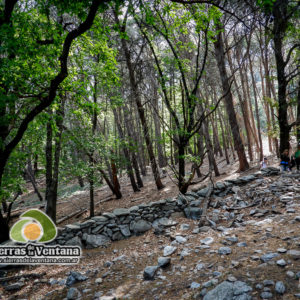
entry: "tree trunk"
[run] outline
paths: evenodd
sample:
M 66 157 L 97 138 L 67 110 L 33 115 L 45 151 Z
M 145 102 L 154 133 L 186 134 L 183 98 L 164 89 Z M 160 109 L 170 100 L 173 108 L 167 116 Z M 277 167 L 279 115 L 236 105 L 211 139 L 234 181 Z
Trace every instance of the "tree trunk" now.
M 137 106 L 140 119 L 142 126 L 143 131 L 145 140 L 150 161 L 155 182 L 158 190 L 164 188 L 164 186 L 161 181 L 158 169 L 153 150 L 152 143 L 150 139 L 149 133 L 149 129 L 147 124 L 145 115 L 145 111 L 140 98 L 137 83 L 135 78 L 134 69 L 131 60 L 131 55 L 129 50 L 125 39 L 121 38 L 121 41 L 126 62 L 129 73 L 129 76 L 132 93 Z
M 50 216 L 54 223 L 56 223 L 56 217 L 57 195 L 58 183 L 59 167 L 61 148 L 62 135 L 63 129 L 64 107 L 65 103 L 65 99 L 63 97 L 61 100 L 60 106 L 56 114 L 56 122 L 57 132 L 55 136 L 54 156 L 53 167 L 53 172 L 51 164 L 51 173 L 52 177 L 50 186 L 48 186 L 48 192 L 46 189 L 46 212 L 48 216 Z M 52 164 L 52 145 L 51 146 L 51 162 Z M 48 136 L 47 139 L 47 144 L 50 144 L 50 137 L 48 142 Z M 50 153 L 45 155 L 49 159 Z M 52 133 L 49 132 L 49 133 L 52 138 Z M 48 179 L 48 184 L 51 181 Z M 50 162 L 49 165 L 50 168 Z M 52 139 L 51 143 L 52 144 Z
M 140 173 L 140 172 L 136 156 L 134 151 L 131 150 L 131 157 L 132 165 L 136 175 L 137 183 L 138 187 L 141 188 L 144 186 L 143 183 Z M 128 117 L 129 112 L 127 107 L 127 111 L 126 112 L 125 107 L 123 107 L 124 119 L 124 121 L 127 131 L 130 141 L 130 145 L 133 149 L 134 147 L 132 141 L 135 140 L 132 132 L 132 125 Z
M 130 180 L 133 191 L 136 192 L 140 191 L 137 185 L 135 180 L 131 163 L 130 158 L 130 153 L 128 149 L 125 145 L 122 145 L 122 149 L 126 160 L 126 166 L 127 174 Z M 123 141 L 125 140 L 124 134 L 121 125 L 118 113 L 116 109 L 113 109 L 114 116 L 118 131 L 120 139 Z
M 223 92 L 226 96 L 225 97 L 225 103 L 231 129 L 233 136 L 235 149 L 236 149 L 239 159 L 239 171 L 244 171 L 250 168 L 246 157 L 244 147 L 241 140 L 239 132 L 239 128 L 236 117 L 233 103 L 232 94 L 230 90 L 230 86 L 228 78 L 225 64 L 225 60 L 223 40 L 221 32 L 219 32 L 216 38 L 216 42 L 214 43 L 215 53 L 219 71 L 222 84 Z M 219 30 L 223 29 L 217 26 Z
M 276 65 L 278 86 L 278 101 L 279 105 L 278 110 L 278 119 L 280 131 L 280 153 L 282 153 L 285 149 L 289 149 L 289 142 L 290 128 L 288 124 L 287 116 L 287 112 L 288 104 L 286 100 L 286 92 L 287 82 L 285 74 L 285 63 L 283 55 L 283 40 L 288 23 L 287 10 L 288 0 L 277 0 L 273 6 L 273 17 L 274 15 L 273 32 L 274 48 Z
M 209 165 L 210 170 L 214 170 L 215 175 L 216 177 L 220 176 L 220 175 L 215 159 L 213 151 L 213 148 L 211 140 L 209 133 L 208 124 L 206 119 L 204 122 L 203 120 L 203 131 L 205 138 L 206 143 L 206 147 L 208 151 L 208 155 Z
M 257 124 L 258 136 L 259 140 L 260 150 L 259 160 L 262 161 L 263 161 L 263 146 L 261 132 L 260 119 L 258 106 L 258 102 L 256 90 L 256 84 L 253 71 L 251 57 L 249 53 L 249 63 L 251 79 L 253 88 L 253 92 L 255 103 L 255 112 Z
M 226 163 L 229 164 L 230 164 L 230 161 L 228 153 L 228 147 L 225 137 L 224 131 L 223 124 L 222 120 L 220 116 L 221 113 L 219 109 L 218 111 L 219 117 L 221 129 L 222 138 L 224 151 L 225 153 Z

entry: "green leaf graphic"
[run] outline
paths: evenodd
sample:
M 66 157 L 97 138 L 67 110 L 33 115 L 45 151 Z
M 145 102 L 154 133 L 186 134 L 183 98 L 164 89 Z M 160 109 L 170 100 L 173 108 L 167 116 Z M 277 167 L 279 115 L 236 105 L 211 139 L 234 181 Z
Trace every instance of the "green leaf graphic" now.
M 22 219 L 24 220 L 20 220 L 14 224 L 10 231 L 10 239 L 15 241 L 17 242 L 21 242 L 26 243 L 27 241 L 22 235 L 22 230 L 23 226 L 27 223 L 31 223 L 33 221 L 29 219 Z
M 25 212 L 25 213 L 21 215 L 21 219 L 23 217 L 28 217 L 34 219 L 41 224 L 41 225 L 43 229 L 43 235 L 39 242 L 49 242 L 55 239 L 55 238 L 57 234 L 57 230 L 55 225 L 51 219 L 44 213 L 41 211 L 37 209 L 32 209 Z

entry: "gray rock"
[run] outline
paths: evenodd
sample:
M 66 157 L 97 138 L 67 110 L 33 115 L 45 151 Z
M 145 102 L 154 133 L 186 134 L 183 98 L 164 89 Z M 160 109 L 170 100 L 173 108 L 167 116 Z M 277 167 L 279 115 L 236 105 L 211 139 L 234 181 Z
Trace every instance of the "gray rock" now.
M 296 278 L 297 280 L 300 279 L 300 272 L 297 272 L 296 274 Z
M 163 256 L 169 256 L 173 254 L 177 249 L 177 247 L 171 246 L 166 246 L 163 251 Z
M 275 287 L 275 291 L 279 294 L 283 295 L 284 294 L 286 290 L 285 286 L 282 281 L 278 281 L 277 283 L 276 281 Z
M 233 285 L 234 290 L 234 294 L 235 296 L 247 293 L 252 291 L 252 288 L 245 283 L 246 282 L 239 281 L 235 281 Z
M 159 257 L 158 260 L 158 266 L 162 268 L 164 268 L 170 265 L 171 259 L 170 257 Z
M 296 221 L 300 222 L 300 216 L 296 216 L 295 218 L 295 222 Z
M 269 292 L 262 292 L 260 295 L 261 298 L 264 299 L 273 299 L 273 294 Z
M 245 283 L 240 281 L 237 281 L 233 283 L 227 282 L 229 281 L 225 281 L 218 285 L 212 290 L 207 293 L 203 299 L 204 300 L 249 300 L 252 298 L 251 297 L 248 293 L 252 291 L 252 288 Z
M 81 240 L 79 236 L 76 236 L 66 242 L 65 245 L 69 245 L 78 246 L 82 248 L 83 248 L 83 246 Z
M 298 250 L 293 249 L 291 250 L 290 250 L 286 253 L 293 258 L 295 260 L 300 259 L 300 251 Z
M 199 228 L 199 232 L 207 232 L 212 229 L 210 228 L 212 227 L 207 226 L 203 226 Z
M 158 228 L 159 226 L 166 227 L 170 227 L 175 226 L 179 223 L 175 221 L 165 217 L 157 219 L 152 223 L 152 225 L 154 228 Z
M 188 207 L 184 209 L 185 216 L 190 219 L 196 220 L 201 218 L 202 213 L 202 209 L 197 207 Z
M 152 227 L 151 223 L 147 221 L 143 220 L 138 220 L 138 221 L 134 223 L 132 229 L 135 234 L 140 234 L 145 232 L 151 229 Z
M 92 229 L 92 234 L 97 234 L 103 231 L 103 229 L 105 225 L 105 223 L 104 225 L 103 223 L 99 225 Z
M 278 256 L 280 255 L 277 253 L 268 253 L 263 255 L 259 258 L 265 263 L 269 261 Z
M 190 202 L 190 206 L 195 207 L 199 207 L 202 202 L 202 200 L 197 199 L 199 200 L 194 200 Z
M 237 247 L 247 247 L 247 243 L 245 242 L 239 242 L 238 244 L 237 242 Z
M 108 218 L 104 216 L 97 216 L 90 218 L 95 221 L 97 223 L 106 223 L 108 220 Z
M 70 271 L 70 273 L 68 277 L 67 276 L 66 285 L 69 286 L 70 286 L 76 282 L 83 281 L 87 280 L 88 278 L 88 277 L 76 271 Z
M 233 236 L 234 237 L 226 237 L 225 239 L 232 244 L 237 243 L 238 242 L 238 238 Z
M 23 286 L 25 284 L 18 282 L 16 283 L 15 283 L 5 286 L 5 290 L 8 291 L 16 291 L 20 290 Z
M 188 224 L 181 224 L 180 226 L 180 230 L 185 231 L 190 229 L 190 225 Z
M 235 300 L 252 300 L 252 297 L 250 295 L 246 294 L 242 294 L 242 295 L 235 296 L 234 299 Z
M 116 208 L 113 212 L 113 214 L 117 217 L 125 216 L 130 214 L 129 210 L 124 208 Z
M 126 237 L 132 236 L 131 235 L 131 233 L 128 225 L 119 225 L 119 227 L 121 231 L 122 234 Z
M 187 239 L 181 236 L 176 236 L 176 238 L 175 238 L 177 242 L 181 244 L 185 244 L 187 241 Z
M 80 298 L 81 295 L 78 289 L 73 287 L 69 289 L 67 293 L 67 299 L 70 300 L 75 300 L 79 298 Z
M 115 241 L 121 240 L 125 238 L 124 237 L 121 233 L 120 231 L 116 231 L 118 232 L 114 232 L 112 236 L 112 240 Z
M 291 271 L 287 271 L 286 274 L 289 278 L 294 278 L 295 274 L 295 273 Z
M 221 255 L 227 255 L 232 253 L 230 252 L 232 252 L 230 247 L 221 247 L 218 249 L 218 253 Z
M 145 280 L 153 280 L 158 268 L 158 266 L 147 266 L 144 270 L 143 276 Z
M 108 218 L 111 219 L 112 219 L 116 217 L 115 214 L 114 214 L 110 212 L 106 212 L 101 215 Z
M 279 266 L 283 267 L 287 265 L 286 261 L 283 259 L 281 259 L 276 262 L 278 266 Z
M 275 284 L 273 280 L 264 280 L 263 283 L 264 286 L 273 286 Z
M 287 251 L 287 249 L 283 248 L 279 248 L 278 247 L 277 252 L 282 253 L 286 253 Z
M 82 223 L 80 223 L 80 228 L 82 229 L 90 227 L 95 223 L 95 220 L 89 219 L 91 220 L 88 220 Z
M 201 243 L 207 245 L 209 245 L 215 240 L 211 237 L 207 237 L 205 238 L 200 240 Z
M 200 288 L 201 285 L 200 284 L 196 282 L 192 282 L 190 286 L 191 289 L 196 289 Z
M 111 242 L 110 238 L 104 235 L 86 235 L 86 242 L 87 248 L 96 248 L 100 246 L 103 246 L 109 244 Z
M 201 197 L 205 197 L 207 194 L 210 188 L 211 187 L 208 187 L 204 188 L 198 191 L 197 194 L 197 195 Z
M 68 230 L 66 231 L 71 231 L 75 232 L 80 230 L 80 226 L 73 224 L 69 224 L 64 227 Z
M 226 281 L 223 282 L 215 287 L 214 289 L 210 291 L 204 296 L 203 300 L 232 300 L 233 298 L 233 284 Z

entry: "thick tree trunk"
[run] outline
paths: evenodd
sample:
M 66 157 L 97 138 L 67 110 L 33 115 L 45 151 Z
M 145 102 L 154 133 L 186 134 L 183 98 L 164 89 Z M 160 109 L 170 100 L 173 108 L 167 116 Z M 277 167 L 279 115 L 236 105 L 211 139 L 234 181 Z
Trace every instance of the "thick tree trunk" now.
M 0 208 L 0 238 L 0 243 L 4 242 L 8 240 L 9 240 L 9 228 L 7 220 L 4 216 L 3 217 L 2 211 Z
M 235 87 L 238 97 L 243 117 L 243 123 L 245 127 L 248 149 L 248 153 L 250 161 L 253 161 L 252 145 L 251 136 L 251 127 L 249 121 L 249 116 L 247 108 L 247 104 L 246 101 L 247 101 L 245 88 L 244 83 L 244 79 L 241 66 L 239 62 L 240 60 L 240 55 L 239 51 L 236 51 L 237 60 L 239 64 L 239 71 L 241 83 L 244 99 L 239 91 L 238 83 L 237 82 L 236 77 L 234 74 L 234 70 L 230 51 L 228 51 L 227 54 L 229 64 L 233 79 L 233 83 Z M 226 39 L 225 42 L 226 48 L 229 48 Z
M 258 135 L 260 150 L 259 156 L 259 160 L 262 161 L 263 159 L 263 146 L 261 132 L 260 117 L 259 115 L 258 102 L 256 90 L 256 84 L 253 71 L 251 57 L 249 53 L 249 63 L 251 78 L 253 88 L 253 92 L 255 103 L 255 112 L 257 124 Z
M 149 134 L 149 129 L 146 120 L 145 111 L 140 98 L 137 83 L 135 78 L 134 69 L 131 60 L 131 55 L 129 50 L 127 44 L 126 40 L 122 38 L 121 41 L 127 66 L 129 72 L 129 76 L 132 93 L 137 106 L 140 119 L 142 126 L 143 131 L 146 144 L 149 157 L 152 170 L 156 185 L 158 190 L 164 188 L 164 186 L 161 181 L 159 172 L 158 168 L 154 154 L 151 140 Z
M 52 179 L 51 177 L 51 183 L 48 187 L 48 192 L 46 188 L 46 212 L 48 216 L 50 216 L 54 223 L 56 223 L 56 217 L 57 195 L 58 186 L 59 164 L 60 160 L 61 146 L 63 127 L 64 110 L 65 100 L 66 99 L 62 98 L 58 112 L 57 110 L 56 122 L 57 132 L 55 136 L 54 157 L 53 166 L 53 170 L 51 165 L 51 171 Z M 47 144 L 50 144 L 50 138 L 47 138 Z M 46 158 L 50 158 L 50 153 L 46 154 Z M 51 146 L 51 162 L 52 164 L 52 145 Z M 50 133 L 51 137 L 52 137 L 52 132 Z M 48 179 L 48 183 L 50 183 L 50 180 Z M 48 167 L 50 168 L 50 162 Z M 51 143 L 52 144 L 52 139 Z
M 299 123 L 300 121 L 300 81 L 299 79 L 298 86 L 297 101 L 297 119 Z M 300 140 L 300 124 L 298 124 L 297 127 L 297 140 L 299 146 Z
M 157 114 L 159 110 L 158 107 L 158 99 L 157 86 L 155 82 L 153 83 L 154 93 L 153 104 L 155 108 L 155 110 L 153 113 L 153 117 L 155 129 L 155 133 L 157 149 L 158 159 L 158 163 L 160 168 L 162 168 L 166 166 L 167 164 L 166 158 L 164 155 L 162 144 L 161 129 L 160 122 L 159 118 Z
M 275 57 L 277 74 L 278 88 L 278 101 L 279 105 L 278 110 L 278 119 L 280 131 L 280 153 L 282 153 L 285 149 L 289 149 L 290 128 L 288 124 L 287 115 L 288 104 L 286 100 L 286 94 L 287 82 L 285 74 L 285 66 L 286 66 L 283 55 L 283 40 L 286 29 L 288 24 L 287 11 L 288 0 L 277 0 L 273 6 L 273 14 L 274 18 L 273 29 L 273 36 Z
M 214 44 L 216 58 L 222 83 L 223 92 L 226 96 L 225 97 L 225 103 L 230 125 L 234 141 L 234 145 L 238 155 L 239 159 L 239 171 L 244 171 L 250 168 L 246 157 L 244 147 L 241 140 L 239 132 L 239 128 L 234 108 L 233 101 L 228 78 L 225 63 L 224 47 L 223 40 L 221 32 L 217 34 L 216 41 Z
M 185 185 L 185 149 L 186 145 L 184 142 L 184 141 L 179 140 L 178 149 L 178 185 L 180 192 L 184 194 L 187 192 L 188 186 Z

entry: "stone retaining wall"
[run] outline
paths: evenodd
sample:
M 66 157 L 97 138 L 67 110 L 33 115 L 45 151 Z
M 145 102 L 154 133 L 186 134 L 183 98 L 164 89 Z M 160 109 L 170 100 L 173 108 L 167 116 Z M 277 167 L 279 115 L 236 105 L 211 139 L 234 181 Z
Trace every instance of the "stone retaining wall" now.
M 153 228 L 159 228 L 160 225 L 166 227 L 174 225 L 174 222 L 168 218 L 174 213 L 179 212 L 183 212 L 187 218 L 200 219 L 202 212 L 201 205 L 203 200 L 211 187 L 206 187 L 194 192 L 188 192 L 184 195 L 179 195 L 175 198 L 162 200 L 146 204 L 142 204 L 128 208 L 118 208 L 111 212 L 104 213 L 100 216 L 96 216 L 82 223 L 76 223 L 65 226 L 60 232 L 57 238 L 53 243 L 63 245 L 78 245 L 84 248 L 93 248 L 105 245 L 113 241 L 124 239 L 134 235 L 141 234 Z M 278 175 L 280 169 L 272 168 L 267 168 L 261 172 L 231 180 L 216 183 L 212 194 L 217 197 L 223 197 L 232 192 L 233 186 L 246 184 L 262 176 Z

